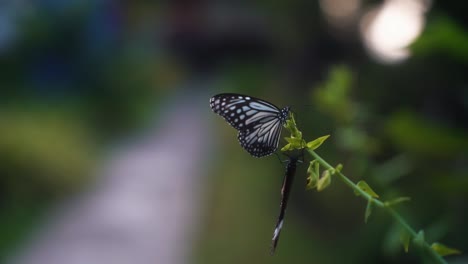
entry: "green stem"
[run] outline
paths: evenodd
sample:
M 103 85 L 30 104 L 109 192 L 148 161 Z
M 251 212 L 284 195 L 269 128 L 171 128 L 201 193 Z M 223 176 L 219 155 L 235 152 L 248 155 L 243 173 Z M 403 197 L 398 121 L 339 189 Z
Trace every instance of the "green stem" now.
M 402 218 L 402 216 L 389 206 L 385 206 L 383 202 L 372 197 L 361 189 L 353 182 L 343 174 L 340 172 L 335 173 L 342 181 L 356 192 L 362 197 L 368 201 L 371 201 L 375 205 L 386 210 L 410 235 L 413 239 L 417 236 L 417 232 Z M 448 264 L 438 253 L 434 251 L 428 243 L 424 241 L 423 245 L 431 254 L 431 255 L 437 263 Z M 335 169 L 316 153 L 312 150 L 308 150 L 309 153 L 323 166 L 328 169 Z

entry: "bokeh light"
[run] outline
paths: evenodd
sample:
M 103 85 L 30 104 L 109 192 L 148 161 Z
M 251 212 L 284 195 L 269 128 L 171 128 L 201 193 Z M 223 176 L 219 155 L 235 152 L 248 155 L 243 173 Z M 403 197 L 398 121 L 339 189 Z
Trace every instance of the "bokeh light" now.
M 421 33 L 424 28 L 426 22 L 425 15 L 430 5 L 427 0 L 387 0 L 380 6 L 370 9 L 363 17 L 361 23 L 361 32 L 364 42 L 370 53 L 374 57 L 378 60 L 385 63 L 394 63 L 402 61 L 410 56 L 410 52 L 408 47 Z

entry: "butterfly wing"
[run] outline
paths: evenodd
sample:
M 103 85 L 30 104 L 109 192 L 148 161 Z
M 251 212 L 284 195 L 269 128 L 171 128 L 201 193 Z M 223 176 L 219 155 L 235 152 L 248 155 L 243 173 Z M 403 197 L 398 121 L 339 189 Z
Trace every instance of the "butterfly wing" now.
M 210 100 L 210 106 L 214 112 L 222 116 L 228 123 L 239 131 L 238 138 L 242 147 L 249 152 L 252 156 L 259 157 L 270 155 L 277 149 L 282 126 L 286 119 L 289 112 L 289 107 L 281 109 L 270 103 L 258 98 L 237 94 L 226 93 L 213 96 Z
M 281 111 L 277 107 L 270 103 L 260 99 L 248 96 L 237 94 L 225 93 L 213 96 L 210 100 L 210 106 L 215 113 L 221 116 L 232 126 L 238 130 L 245 129 L 250 124 L 261 118 L 265 113 L 270 113 L 273 118 Z
M 257 121 L 250 126 L 244 130 L 240 130 L 238 134 L 238 139 L 242 147 L 248 151 L 251 155 L 257 157 L 261 157 L 269 155 L 276 151 L 277 147 L 278 147 L 280 134 L 282 127 L 281 121 L 277 118 L 265 118 Z

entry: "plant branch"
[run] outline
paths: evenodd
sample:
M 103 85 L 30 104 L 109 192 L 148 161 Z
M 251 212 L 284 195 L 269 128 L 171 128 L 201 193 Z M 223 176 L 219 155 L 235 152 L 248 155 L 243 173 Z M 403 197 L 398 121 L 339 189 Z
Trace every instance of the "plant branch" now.
M 342 173 L 337 171 L 334 173 L 347 185 L 351 188 L 362 197 L 366 200 L 372 202 L 376 206 L 382 208 L 388 212 L 402 227 L 411 237 L 413 240 L 418 235 L 416 231 L 405 221 L 401 215 L 394 210 L 391 206 L 387 206 L 381 201 L 371 196 L 371 195 L 364 191 Z M 422 242 L 422 246 L 429 251 L 433 259 L 438 263 L 447 264 L 447 262 L 424 240 Z M 307 151 L 323 166 L 328 169 L 334 170 L 334 167 L 332 166 L 316 153 L 315 151 L 308 149 Z

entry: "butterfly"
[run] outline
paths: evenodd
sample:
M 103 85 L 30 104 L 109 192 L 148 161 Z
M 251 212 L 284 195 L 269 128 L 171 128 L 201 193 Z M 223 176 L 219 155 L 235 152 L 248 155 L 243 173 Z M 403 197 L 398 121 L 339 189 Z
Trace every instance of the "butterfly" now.
M 294 178 L 296 172 L 297 162 L 303 162 L 299 160 L 298 157 L 289 157 L 289 159 L 286 166 L 286 170 L 281 191 L 282 198 L 280 205 L 280 211 L 277 222 L 275 228 L 272 240 L 272 244 L 270 254 L 273 255 L 277 246 L 279 239 L 281 230 L 283 225 L 285 213 L 289 196 Z
M 281 109 L 274 105 L 264 100 L 249 96 L 231 93 L 221 93 L 210 98 L 210 107 L 215 113 L 221 116 L 232 126 L 238 130 L 238 140 L 243 148 L 254 157 L 262 157 L 270 155 L 277 150 L 282 127 L 288 117 L 289 113 L 290 107 L 285 107 Z

